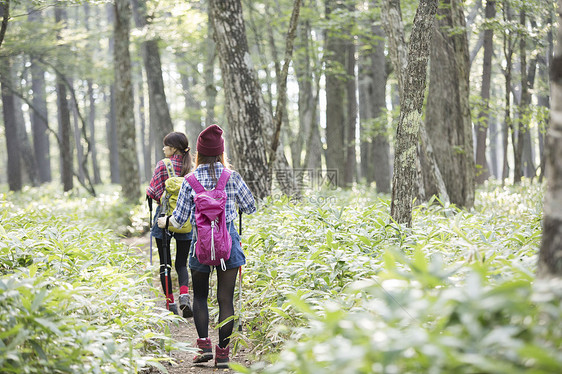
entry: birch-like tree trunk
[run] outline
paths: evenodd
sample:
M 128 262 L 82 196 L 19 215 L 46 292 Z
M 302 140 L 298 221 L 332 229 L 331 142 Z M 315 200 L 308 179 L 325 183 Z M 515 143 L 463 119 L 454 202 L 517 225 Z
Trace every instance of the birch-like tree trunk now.
M 207 4 L 207 12 L 208 18 L 207 35 L 205 41 L 205 56 L 206 62 L 204 67 L 205 91 L 206 102 L 205 107 L 205 128 L 216 122 L 215 115 L 215 107 L 217 92 L 214 81 L 215 77 L 214 72 L 216 56 L 216 51 L 213 33 L 213 28 L 211 18 L 211 8 L 209 4 Z M 194 145 L 197 139 L 193 139 L 193 143 Z
M 117 135 L 119 147 L 119 168 L 121 179 L 122 195 L 128 202 L 137 203 L 140 196 L 140 186 L 137 155 L 134 116 L 134 105 L 131 72 L 131 63 L 129 49 L 129 21 L 131 14 L 129 0 L 115 0 L 115 22 L 114 35 L 115 39 L 114 60 L 115 84 L 116 93 L 115 100 L 116 105 Z
M 556 46 L 554 50 L 554 56 L 551 66 L 551 100 L 550 125 L 546 137 L 546 165 L 548 176 L 547 190 L 545 196 L 543 220 L 543 230 L 542 241 L 538 263 L 538 276 L 544 278 L 562 276 L 562 28 L 559 26 Z M 558 0 L 558 25 L 562 24 L 562 0 Z
M 256 198 L 261 199 L 269 195 L 271 186 L 268 172 L 267 151 L 264 136 L 264 128 L 272 125 L 271 116 L 267 111 L 249 53 L 241 4 L 241 0 L 210 0 L 211 17 L 214 28 L 214 35 L 221 68 L 225 95 L 226 117 L 229 121 L 230 132 L 224 135 L 231 137 L 233 146 L 230 156 L 235 163 L 235 167 L 241 174 Z
M 476 166 L 478 169 L 476 179 L 477 183 L 481 184 L 489 178 L 490 173 L 486 156 L 487 140 L 487 136 L 490 126 L 490 105 L 489 107 L 491 84 L 492 63 L 493 51 L 493 30 L 492 26 L 488 26 L 484 31 L 483 43 L 484 51 L 482 73 L 481 95 L 482 105 L 482 109 L 479 114 L 477 123 L 475 124 L 476 138 Z M 495 1 L 489 0 L 486 3 L 485 14 L 486 20 L 490 22 L 495 18 L 496 11 L 495 8 Z
M 397 222 L 411 227 L 413 201 L 416 195 L 415 187 L 418 174 L 416 167 L 418 163 L 417 150 L 419 131 L 422 121 L 422 111 L 431 41 L 435 16 L 439 0 L 421 0 L 418 6 L 408 48 L 408 63 L 405 76 L 403 93 L 401 101 L 401 109 L 396 138 L 393 182 L 391 208 L 391 216 Z

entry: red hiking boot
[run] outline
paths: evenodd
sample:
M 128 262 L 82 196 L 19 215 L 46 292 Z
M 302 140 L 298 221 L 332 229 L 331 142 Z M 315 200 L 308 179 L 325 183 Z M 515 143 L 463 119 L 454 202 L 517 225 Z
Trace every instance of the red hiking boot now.
M 217 345 L 215 348 L 215 367 L 222 369 L 228 369 L 229 367 L 229 347 L 227 346 L 226 348 L 222 348 Z
M 206 362 L 212 359 L 213 358 L 212 347 L 211 339 L 209 338 L 205 338 L 201 339 L 197 339 L 197 347 L 199 348 L 200 352 L 197 356 L 194 357 L 193 362 L 194 363 L 201 363 Z

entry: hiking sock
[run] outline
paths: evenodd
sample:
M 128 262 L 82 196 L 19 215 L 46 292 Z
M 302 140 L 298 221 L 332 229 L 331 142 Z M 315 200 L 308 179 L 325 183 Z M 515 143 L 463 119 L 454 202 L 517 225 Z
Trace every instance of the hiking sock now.
M 189 293 L 189 289 L 188 286 L 180 286 L 180 296 L 181 294 L 185 294 Z
M 167 299 L 169 303 L 174 303 L 174 298 L 173 293 L 171 293 L 167 295 Z

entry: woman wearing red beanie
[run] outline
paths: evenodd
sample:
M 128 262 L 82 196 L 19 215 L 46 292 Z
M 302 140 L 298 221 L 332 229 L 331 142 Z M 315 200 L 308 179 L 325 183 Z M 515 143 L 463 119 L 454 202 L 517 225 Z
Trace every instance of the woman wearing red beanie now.
M 233 298 L 238 268 L 246 263 L 245 257 L 240 244 L 240 237 L 234 224 L 237 215 L 235 203 L 242 212 L 249 214 L 256 212 L 255 202 L 251 192 L 239 173 L 232 171 L 224 189 L 227 195 L 225 211 L 227 227 L 232 239 L 232 245 L 230 257 L 225 263 L 225 267 L 217 266 L 217 298 L 219 305 L 219 323 L 234 315 L 234 307 Z M 200 353 L 194 358 L 193 363 L 207 362 L 213 358 L 212 345 L 208 333 L 209 314 L 207 304 L 211 267 L 200 263 L 195 255 L 195 240 L 192 240 L 189 261 L 192 276 L 193 292 L 193 316 L 198 335 L 197 343 Z M 196 169 L 193 174 L 199 183 L 207 190 L 214 189 L 224 169 L 230 170 L 224 152 L 223 130 L 217 125 L 211 125 L 200 133 L 197 142 Z M 180 228 L 191 216 L 192 227 L 196 227 L 195 218 L 195 205 L 194 201 L 195 193 L 187 180 L 187 175 L 179 194 L 176 208 L 170 218 L 168 223 Z M 219 368 L 228 368 L 229 360 L 229 337 L 232 333 L 234 321 L 230 321 L 219 329 L 219 342 L 215 349 L 215 365 Z M 167 217 L 158 219 L 158 226 L 165 227 Z

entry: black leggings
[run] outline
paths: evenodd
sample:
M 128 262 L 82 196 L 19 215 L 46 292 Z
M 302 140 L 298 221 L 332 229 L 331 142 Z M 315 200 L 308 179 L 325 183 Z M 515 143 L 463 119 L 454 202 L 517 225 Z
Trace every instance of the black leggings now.
M 187 269 L 187 260 L 191 243 L 191 240 L 176 240 L 176 253 L 175 268 L 178 275 L 178 280 L 179 286 L 188 286 L 189 277 Z M 160 277 L 161 283 L 164 293 L 166 293 L 165 278 L 164 250 L 163 245 L 163 240 L 156 238 L 160 261 Z M 168 266 L 171 270 L 171 259 L 170 246 L 168 241 L 166 256 Z M 173 294 L 172 288 L 171 275 L 168 278 L 168 290 L 169 294 Z M 171 241 L 171 237 L 169 235 L 166 240 Z
M 193 305 L 194 321 L 199 338 L 203 338 L 208 337 L 208 333 L 209 315 L 207 302 L 209 291 L 209 283 L 210 273 L 199 272 L 191 269 L 193 286 Z M 234 315 L 234 305 L 233 300 L 237 274 L 239 268 L 234 268 L 223 271 L 218 267 L 216 268 L 217 278 L 217 298 L 219 306 L 219 323 Z M 229 338 L 232 333 L 234 321 L 230 321 L 219 329 L 219 347 L 226 348 L 230 340 Z

